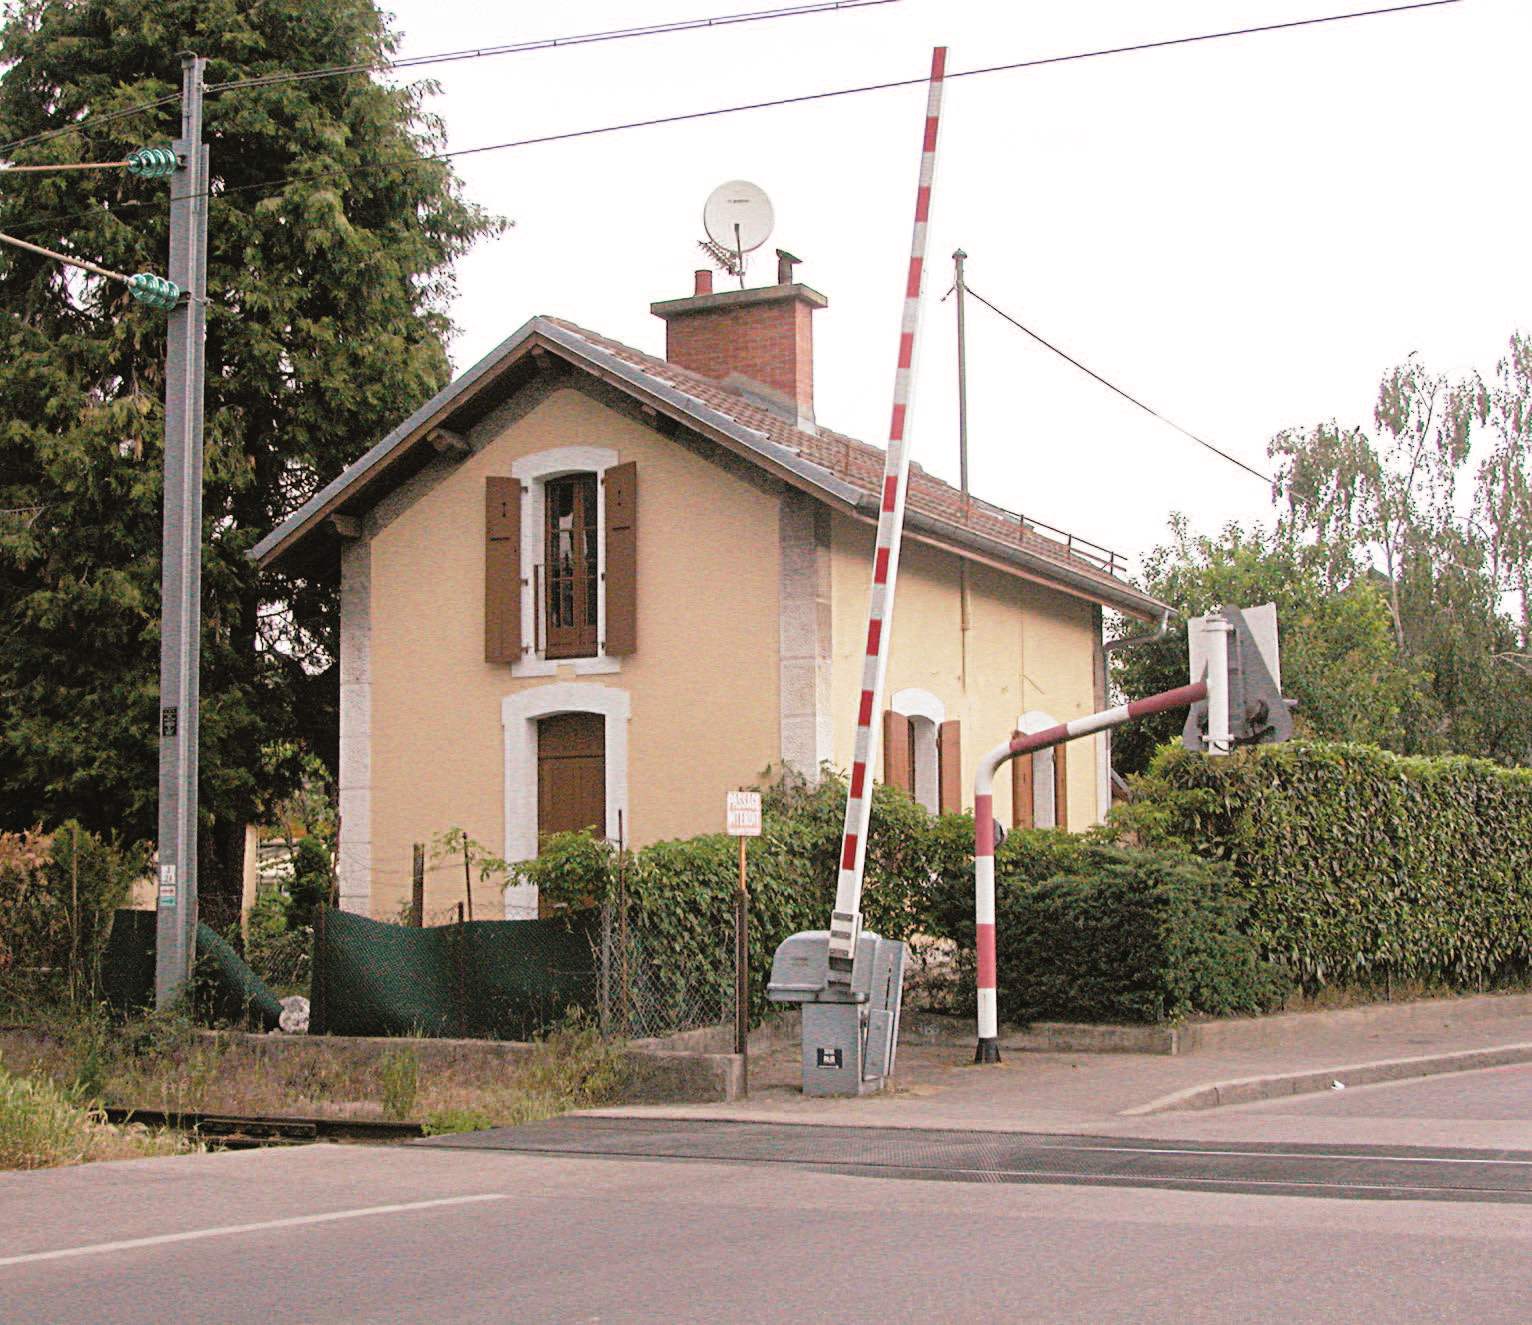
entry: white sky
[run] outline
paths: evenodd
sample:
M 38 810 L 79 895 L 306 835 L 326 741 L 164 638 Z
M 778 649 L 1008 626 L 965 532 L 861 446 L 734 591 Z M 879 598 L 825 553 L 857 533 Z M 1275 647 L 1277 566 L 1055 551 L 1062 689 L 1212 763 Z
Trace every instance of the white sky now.
M 967 250 L 969 285 L 1182 425 L 1265 469 L 1265 443 L 1280 428 L 1332 418 L 1368 423 L 1379 375 L 1415 349 L 1437 370 L 1491 370 L 1512 330 L 1532 327 L 1527 225 L 1525 60 L 1532 47 L 1530 0 L 1469 0 L 1444 8 L 949 82 L 944 104 L 912 456 L 953 483 L 957 480 L 954 304 L 940 304 L 955 247 Z M 924 88 L 910 88 L 465 158 L 458 163 L 470 197 L 517 224 L 461 263 L 454 365 L 463 370 L 535 313 L 559 315 L 658 354 L 664 330 L 648 303 L 690 294 L 705 196 L 726 178 L 752 179 L 773 197 L 777 229 L 751 270 L 751 285 L 773 282 L 777 245 L 804 258 L 798 276 L 831 300 L 816 317 L 816 414 L 822 423 L 881 445 L 886 436 L 902 281 L 907 259 Z M 950 70 L 1369 7 L 1357 0 L 904 0 L 883 7 L 440 66 L 438 110 L 454 148 L 925 74 L 933 44 L 948 44 Z M 1201 530 L 1270 515 L 1266 486 L 1134 409 L 971 302 L 969 308 L 970 465 L 976 493 L 1136 557 L 1162 539 L 1170 510 L 1187 510 Z M 551 5 L 392 0 L 407 55 L 766 7 L 768 0 L 569 0 Z

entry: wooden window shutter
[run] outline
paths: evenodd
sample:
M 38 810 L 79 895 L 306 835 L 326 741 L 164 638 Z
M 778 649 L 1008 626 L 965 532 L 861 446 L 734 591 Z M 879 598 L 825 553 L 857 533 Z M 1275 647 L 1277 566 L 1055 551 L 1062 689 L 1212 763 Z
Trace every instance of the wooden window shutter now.
M 516 478 L 488 477 L 486 483 L 485 604 L 485 657 L 488 662 L 514 662 L 520 659 L 522 650 L 521 639 L 520 512 L 521 484 Z
M 1067 802 L 1067 770 L 1066 745 L 1062 744 L 1054 748 L 1054 827 L 1061 829 L 1068 829 Z
M 910 721 L 907 717 L 892 710 L 886 710 L 884 716 L 883 740 L 884 784 L 913 794 L 914 789 L 911 778 L 912 758 L 912 733 Z
M 605 603 L 605 653 L 615 656 L 631 655 L 637 649 L 637 494 L 636 463 L 628 462 L 605 470 Z
M 963 802 L 961 742 L 960 737 L 960 721 L 948 720 L 940 724 L 938 731 L 938 764 L 939 812 L 945 814 L 961 812 Z
M 1032 829 L 1035 825 L 1033 758 L 1030 753 L 1011 759 L 1012 795 L 1012 824 L 1015 829 Z M 1022 733 L 1015 732 L 1012 739 Z

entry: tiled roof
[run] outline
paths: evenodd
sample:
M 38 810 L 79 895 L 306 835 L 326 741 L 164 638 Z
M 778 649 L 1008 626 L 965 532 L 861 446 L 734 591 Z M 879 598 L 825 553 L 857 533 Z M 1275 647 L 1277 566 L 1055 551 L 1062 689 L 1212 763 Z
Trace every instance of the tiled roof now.
M 764 400 L 560 319 L 536 316 L 451 383 L 295 510 L 247 554 L 263 567 L 313 565 L 334 553 L 333 515 L 358 516 L 436 457 L 431 440 L 434 429 L 455 426 L 460 410 L 477 417 L 507 367 L 540 342 L 584 370 L 609 375 L 621 388 L 642 392 L 695 427 L 712 433 L 739 453 L 785 473 L 828 500 L 849 504 L 863 514 L 875 514 L 879 506 L 885 451 L 825 428 L 803 429 L 769 408 Z M 939 542 L 1147 620 L 1167 609 L 1126 580 L 1122 561 L 1105 549 L 971 496 L 965 508 L 960 492 L 912 464 L 907 497 L 907 528 Z
M 690 397 L 815 464 L 875 499 L 881 491 L 885 450 L 821 426 L 809 433 L 719 382 L 559 318 L 539 318 L 583 340 L 591 346 Z M 1126 581 L 1124 560 L 1107 549 L 1058 531 L 1042 532 L 1035 521 L 969 495 L 966 513 L 961 492 L 912 463 L 907 496 L 908 507 L 957 528 L 1025 551 L 1097 581 L 1117 595 L 1127 592 L 1139 596 Z

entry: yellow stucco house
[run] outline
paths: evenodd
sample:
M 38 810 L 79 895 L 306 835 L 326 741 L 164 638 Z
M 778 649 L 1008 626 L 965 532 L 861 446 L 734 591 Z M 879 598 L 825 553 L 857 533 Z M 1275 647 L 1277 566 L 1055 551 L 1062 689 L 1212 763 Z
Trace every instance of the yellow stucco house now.
M 771 287 L 714 293 L 704 271 L 692 296 L 651 306 L 668 327 L 663 361 L 556 318 L 534 317 L 301 507 L 253 551 L 260 563 L 299 575 L 340 576 L 340 898 L 345 908 L 393 916 L 410 895 L 412 847 L 455 825 L 515 860 L 535 856 L 541 833 L 591 824 L 634 845 L 722 828 L 725 791 L 758 782 L 764 769 L 849 765 L 883 451 L 815 424 L 811 320 L 826 298 L 791 279 Z M 1163 608 L 1125 582 L 1111 554 L 960 494 L 913 468 L 883 720 L 883 773 L 933 810 L 969 805 L 976 759 L 1022 724 L 1074 718 L 1104 706 L 1101 608 L 1149 620 Z M 1081 741 L 1062 759 L 1002 774 L 995 801 L 1017 822 L 1088 827 L 1110 802 L 1105 746 Z M 432 871 L 428 911 L 462 897 L 461 870 Z M 506 916 L 536 915 L 531 889 L 508 891 Z

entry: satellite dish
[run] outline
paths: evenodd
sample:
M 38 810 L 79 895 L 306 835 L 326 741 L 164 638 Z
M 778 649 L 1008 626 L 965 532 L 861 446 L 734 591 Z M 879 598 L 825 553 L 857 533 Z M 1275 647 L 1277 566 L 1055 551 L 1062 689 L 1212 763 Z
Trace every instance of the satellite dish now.
M 720 185 L 707 199 L 703 215 L 705 231 L 712 242 L 728 252 L 743 255 L 761 247 L 771 235 L 774 218 L 772 204 L 763 189 L 747 181 L 733 180 Z

